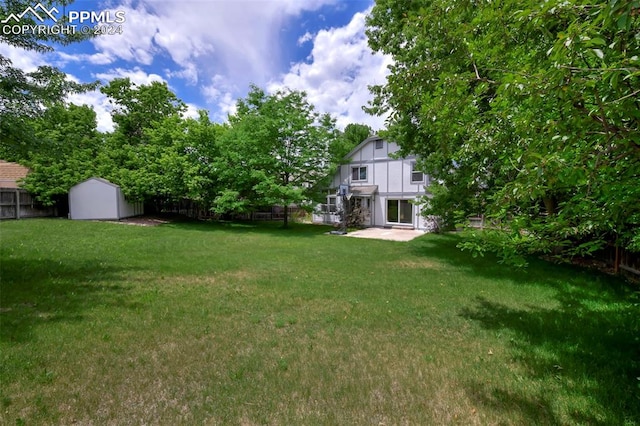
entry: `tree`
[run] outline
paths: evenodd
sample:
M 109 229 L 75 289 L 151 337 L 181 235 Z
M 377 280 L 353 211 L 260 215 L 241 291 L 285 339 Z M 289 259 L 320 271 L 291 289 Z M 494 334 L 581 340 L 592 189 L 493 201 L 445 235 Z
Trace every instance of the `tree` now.
M 168 176 L 171 172 L 163 167 L 168 163 L 177 162 L 177 159 L 168 159 L 180 154 L 176 151 L 176 144 L 182 144 L 186 135 L 185 123 L 181 115 L 186 107 L 167 86 L 166 83 L 154 82 L 148 85 L 136 85 L 127 78 L 116 78 L 100 89 L 106 95 L 113 106 L 112 117 L 116 127 L 113 133 L 106 138 L 106 151 L 113 166 L 110 170 L 105 170 L 104 177 L 121 186 L 123 193 L 131 199 L 148 202 L 175 199 L 174 184 Z
M 387 136 L 397 141 L 404 152 L 420 155 L 423 169 L 434 177 L 433 197 L 424 210 L 427 214 L 439 214 L 451 223 L 470 214 L 488 214 L 501 226 L 475 249 L 492 249 L 515 261 L 518 253 L 553 251 L 567 255 L 588 253 L 610 242 L 634 250 L 640 249 L 640 195 L 637 182 L 640 165 L 639 100 L 640 88 L 640 39 L 636 38 L 640 25 L 640 4 L 636 1 L 587 4 L 553 1 L 543 3 L 515 1 L 476 3 L 467 2 L 378 0 L 369 18 L 367 32 L 371 49 L 392 55 L 394 60 L 386 85 L 373 88 L 375 98 L 369 110 L 376 113 L 391 111 Z
M 247 97 L 237 102 L 237 113 L 229 117 L 229 128 L 221 138 L 220 177 L 220 186 L 226 188 L 216 199 L 216 210 L 220 212 L 235 211 L 249 211 L 261 206 L 283 205 L 284 211 L 284 227 L 288 226 L 288 208 L 291 203 L 299 204 L 314 198 L 317 183 L 326 176 L 331 164 L 329 148 L 337 136 L 334 120 L 327 114 L 319 114 L 307 100 L 305 92 L 280 90 L 272 94 L 267 94 L 256 86 L 252 86 Z
M 360 143 L 373 134 L 372 130 L 368 125 L 353 123 L 346 125 L 340 138 L 335 139 L 334 143 L 330 146 L 330 151 L 333 161 L 336 165 L 341 163 L 346 155 Z
M 0 156 L 12 160 L 19 160 L 28 157 L 29 153 L 42 148 L 31 125 L 32 119 L 39 117 L 51 106 L 62 103 L 68 94 L 85 91 L 96 87 L 96 83 L 88 84 L 79 84 L 68 79 L 65 73 L 52 66 L 40 66 L 35 71 L 27 72 L 14 66 L 9 58 L 0 54 Z M 7 45 L 39 52 L 54 51 L 53 44 L 65 45 L 87 39 L 90 35 L 49 32 L 13 31 L 14 21 L 0 23 L 0 42 Z M 20 14 L 34 3 L 22 0 L 9 0 L 0 4 L 0 17 L 7 17 L 11 14 Z M 38 24 L 30 14 L 25 14 L 20 21 L 20 25 L 34 25 Z M 55 2 L 47 0 L 40 2 L 46 8 L 55 5 L 69 5 L 72 1 Z M 64 26 L 65 18 L 61 18 L 58 23 Z
M 204 209 L 208 208 L 217 194 L 216 179 L 217 173 L 215 167 L 218 154 L 218 147 L 216 142 L 223 130 L 223 126 L 211 123 L 206 111 L 201 110 L 197 119 L 172 116 L 166 118 L 153 127 L 145 130 L 149 142 L 148 147 L 159 147 L 156 158 L 151 161 L 145 169 L 156 181 L 156 198 L 175 203 L 184 200 L 189 200 Z
M 105 159 L 102 136 L 96 131 L 96 113 L 87 105 L 77 106 L 72 104 L 68 106 L 56 105 L 46 110 L 41 117 L 33 121 L 34 136 L 49 149 L 33 152 L 24 162 L 31 170 L 24 182 L 24 188 L 30 192 L 37 195 L 38 200 L 45 205 L 52 205 L 57 197 L 67 194 L 72 186 L 95 175 L 99 175 L 98 169 L 105 166 L 101 164 Z

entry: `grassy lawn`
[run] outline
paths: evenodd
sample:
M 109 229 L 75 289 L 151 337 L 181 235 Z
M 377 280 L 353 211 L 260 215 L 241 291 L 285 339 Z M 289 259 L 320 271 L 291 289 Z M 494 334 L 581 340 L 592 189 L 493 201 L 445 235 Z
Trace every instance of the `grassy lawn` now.
M 272 425 L 401 424 L 555 424 L 640 425 L 640 298 L 619 281 L 594 272 L 533 261 L 527 271 L 515 271 L 488 258 L 474 259 L 456 249 L 457 237 L 426 235 L 407 244 L 324 235 L 326 228 L 298 224 L 286 231 L 274 225 L 235 225 L 176 223 L 153 227 L 59 220 L 24 220 L 0 222 L 0 381 L 0 424 L 267 424 Z

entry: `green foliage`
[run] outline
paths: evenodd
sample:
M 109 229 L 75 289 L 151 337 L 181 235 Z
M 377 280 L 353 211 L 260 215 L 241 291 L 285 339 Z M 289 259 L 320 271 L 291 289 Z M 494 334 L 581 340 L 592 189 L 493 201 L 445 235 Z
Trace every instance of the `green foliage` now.
M 148 85 L 137 85 L 131 82 L 129 78 L 116 78 L 99 90 L 109 97 L 109 102 L 113 106 L 112 118 L 117 127 L 117 132 L 125 138 L 128 144 L 133 145 L 144 143 L 144 130 L 151 128 L 166 117 L 176 116 L 185 111 L 186 107 L 183 102 L 178 99 L 174 93 L 169 90 L 167 84 L 154 81 Z
M 125 195 L 132 199 L 160 204 L 188 199 L 206 205 L 215 195 L 215 161 L 218 155 L 216 141 L 222 127 L 211 123 L 205 111 L 201 111 L 198 119 L 186 119 L 181 116 L 186 107 L 164 83 L 153 82 L 148 85 L 136 85 L 128 79 L 115 79 L 100 90 L 109 96 L 114 109 L 112 115 L 117 129 L 107 137 L 105 148 L 110 168 L 103 170 L 102 176 L 121 186 Z
M 11 160 L 24 160 L 36 149 L 47 149 L 36 136 L 35 132 L 31 125 L 31 120 L 41 116 L 51 106 L 62 103 L 68 94 L 81 92 L 95 88 L 97 83 L 81 84 L 68 79 L 65 73 L 54 67 L 48 66 L 40 66 L 34 71 L 27 72 L 14 66 L 9 58 L 0 54 L 0 158 Z M 9 27 L 15 24 L 11 21 L 0 25 L 0 42 L 14 47 L 41 52 L 54 51 L 54 44 L 67 44 L 89 38 L 92 35 L 70 34 L 58 34 L 43 32 L 33 32 L 25 31 L 15 34 Z M 13 0 L 0 3 L 0 16 L 7 17 L 12 13 L 19 14 L 28 7 L 33 6 L 32 2 L 21 0 Z M 20 25 L 34 25 L 38 24 L 29 13 L 21 18 Z M 72 3 L 71 1 L 55 2 L 46 0 L 39 3 L 46 7 L 65 5 Z M 64 18 L 59 23 L 64 25 Z
M 32 151 L 28 158 L 24 162 L 31 170 L 23 184 L 24 188 L 38 197 L 39 201 L 46 205 L 52 205 L 56 195 L 63 195 L 68 193 L 70 187 L 86 179 L 99 174 L 98 170 L 105 158 L 102 148 L 103 139 L 96 129 L 96 114 L 89 106 L 82 106 L 70 105 L 66 107 L 62 105 L 55 105 L 46 110 L 42 117 L 33 121 L 34 136 L 46 149 Z
M 218 212 L 245 212 L 263 206 L 282 205 L 286 210 L 291 203 L 303 205 L 312 198 L 320 187 L 319 183 L 328 175 L 332 159 L 330 151 L 338 136 L 333 119 L 328 115 L 322 115 L 307 101 L 305 92 L 282 90 L 270 95 L 253 85 L 246 98 L 238 101 L 236 114 L 229 117 L 229 128 L 221 137 L 219 145 L 221 154 L 217 165 L 219 187 L 224 189 L 214 201 L 214 209 Z M 285 227 L 288 219 L 285 213 Z
M 343 163 L 345 156 L 359 144 L 373 134 L 372 130 L 368 125 L 352 123 L 347 125 L 339 138 L 336 138 L 329 148 L 333 163 L 337 165 Z
M 203 110 L 197 119 L 183 118 L 180 114 L 184 106 L 165 85 L 134 86 L 127 80 L 118 80 L 104 88 L 106 93 L 116 93 L 114 118 L 118 125 L 112 134 L 100 134 L 96 129 L 96 115 L 88 106 L 56 105 L 48 109 L 41 118 L 33 120 L 34 137 L 47 149 L 32 151 L 24 163 L 32 169 L 23 186 L 46 204 L 53 204 L 57 195 L 66 194 L 72 186 L 92 176 L 105 178 L 121 186 L 124 193 L 129 199 L 155 203 L 159 208 L 163 203 L 191 200 L 206 208 L 217 194 L 216 180 L 218 148 L 215 141 L 223 131 L 223 126 L 212 124 Z
M 373 88 L 375 99 L 368 110 L 377 113 L 392 111 L 386 136 L 399 142 L 403 152 L 420 155 L 423 169 L 439 183 L 424 212 L 443 216 L 451 225 L 456 209 L 467 215 L 485 214 L 508 229 L 517 224 L 519 233 L 504 232 L 500 245 L 521 253 L 562 249 L 568 255 L 588 253 L 609 242 L 634 250 L 640 229 L 640 174 L 640 14 L 638 1 L 587 4 L 556 1 L 541 3 L 532 1 L 480 2 L 419 1 L 379 0 L 369 17 L 367 32 L 372 49 L 392 55 L 394 60 L 386 85 Z

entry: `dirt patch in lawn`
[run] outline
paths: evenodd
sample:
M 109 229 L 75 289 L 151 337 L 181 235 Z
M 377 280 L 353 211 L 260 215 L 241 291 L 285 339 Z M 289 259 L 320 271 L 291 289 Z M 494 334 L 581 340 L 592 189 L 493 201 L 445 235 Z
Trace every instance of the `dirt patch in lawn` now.
M 111 223 L 140 226 L 156 226 L 172 222 L 166 218 L 162 218 L 150 216 L 137 216 L 135 217 L 126 218 L 118 221 L 108 221 Z

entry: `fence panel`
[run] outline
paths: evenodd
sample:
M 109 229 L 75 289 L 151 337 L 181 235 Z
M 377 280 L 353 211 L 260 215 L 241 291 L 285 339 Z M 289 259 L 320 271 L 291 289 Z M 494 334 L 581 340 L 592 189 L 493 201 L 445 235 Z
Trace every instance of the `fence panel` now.
M 0 189 L 0 219 L 16 219 L 55 216 L 55 207 L 43 207 L 36 201 L 34 196 L 21 189 Z
M 0 219 L 13 219 L 17 218 L 17 191 L 15 190 L 0 190 Z

